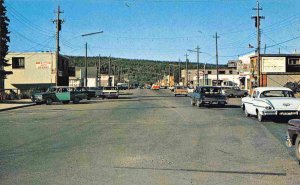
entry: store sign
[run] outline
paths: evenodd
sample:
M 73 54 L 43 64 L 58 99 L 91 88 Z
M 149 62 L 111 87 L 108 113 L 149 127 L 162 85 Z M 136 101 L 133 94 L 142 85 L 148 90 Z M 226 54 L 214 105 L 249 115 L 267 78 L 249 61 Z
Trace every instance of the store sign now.
M 270 73 L 274 72 L 286 72 L 286 64 L 285 57 L 262 57 L 262 72 L 266 72 Z
M 36 68 L 39 69 L 50 69 L 51 65 L 51 62 L 36 62 Z

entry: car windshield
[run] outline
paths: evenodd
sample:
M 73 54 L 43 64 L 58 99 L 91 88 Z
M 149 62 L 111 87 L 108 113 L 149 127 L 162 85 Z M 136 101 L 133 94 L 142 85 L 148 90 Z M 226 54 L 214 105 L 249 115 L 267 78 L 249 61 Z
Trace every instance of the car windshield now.
M 182 86 L 176 86 L 176 89 L 186 89 L 186 87 Z
M 260 96 L 261 98 L 270 97 L 294 97 L 294 93 L 292 91 L 284 90 L 270 90 L 268 91 L 263 91 Z
M 102 89 L 107 90 L 116 90 L 118 88 L 114 87 L 105 87 Z
M 221 94 L 222 93 L 222 89 L 221 88 L 213 87 L 208 88 L 210 87 L 208 87 L 204 87 L 206 88 L 201 88 L 201 93 L 208 94 Z

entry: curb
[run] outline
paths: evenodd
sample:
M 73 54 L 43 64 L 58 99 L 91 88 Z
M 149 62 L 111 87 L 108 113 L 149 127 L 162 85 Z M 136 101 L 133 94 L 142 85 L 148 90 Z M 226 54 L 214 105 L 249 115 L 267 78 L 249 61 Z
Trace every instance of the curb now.
M 27 107 L 34 106 L 38 104 L 32 103 L 30 104 L 24 105 L 13 107 L 6 108 L 0 109 L 0 113 L 1 112 L 9 110 L 17 109 Z

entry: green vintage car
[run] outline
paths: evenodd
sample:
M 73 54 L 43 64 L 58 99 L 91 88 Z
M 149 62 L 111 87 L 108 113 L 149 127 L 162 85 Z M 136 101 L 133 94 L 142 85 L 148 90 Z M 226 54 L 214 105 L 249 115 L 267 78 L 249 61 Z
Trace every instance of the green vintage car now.
M 88 97 L 86 92 L 81 92 L 75 91 L 70 88 L 66 86 L 55 86 L 48 88 L 49 89 L 45 92 L 41 93 L 37 93 L 33 95 L 32 94 L 31 100 L 36 103 L 39 104 L 47 103 L 45 104 L 50 105 L 54 102 L 62 102 L 63 104 L 67 104 L 71 101 L 75 104 L 79 103 L 82 99 L 87 99 Z

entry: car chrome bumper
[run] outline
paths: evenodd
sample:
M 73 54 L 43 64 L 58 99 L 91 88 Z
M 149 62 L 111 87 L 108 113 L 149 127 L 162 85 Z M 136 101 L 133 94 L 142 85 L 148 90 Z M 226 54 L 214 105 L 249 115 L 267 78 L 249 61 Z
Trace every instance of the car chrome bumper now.
M 269 110 L 264 110 L 263 109 L 262 114 L 266 116 L 270 115 L 283 116 L 295 116 L 300 115 L 300 112 L 298 111 L 294 111 L 296 110 L 292 111 L 293 110 L 289 111 L 285 111 Z

